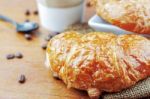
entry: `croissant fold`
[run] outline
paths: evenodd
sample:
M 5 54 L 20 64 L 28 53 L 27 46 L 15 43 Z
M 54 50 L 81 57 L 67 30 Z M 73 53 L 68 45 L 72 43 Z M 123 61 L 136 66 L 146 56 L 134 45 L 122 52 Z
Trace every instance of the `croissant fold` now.
M 64 81 L 68 88 L 72 87 L 78 89 L 87 91 L 90 97 L 95 99 L 99 97 L 103 91 L 110 92 L 117 92 L 130 87 L 130 86 L 135 85 L 138 81 L 150 76 L 150 41 L 147 39 L 141 36 L 130 34 L 122 35 L 118 36 L 114 34 L 110 33 L 94 32 L 92 33 L 82 34 L 72 31 L 60 34 L 56 36 L 51 39 L 48 45 L 47 52 L 47 61 L 53 73 L 58 75 L 58 77 Z

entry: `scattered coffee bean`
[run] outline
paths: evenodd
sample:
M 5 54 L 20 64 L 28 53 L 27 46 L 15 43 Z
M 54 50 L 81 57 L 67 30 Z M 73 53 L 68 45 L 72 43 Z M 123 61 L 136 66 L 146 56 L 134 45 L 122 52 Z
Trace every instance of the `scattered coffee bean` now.
M 22 53 L 18 52 L 15 54 L 16 59 L 17 58 L 23 58 L 23 57 Z
M 18 81 L 20 83 L 25 83 L 26 79 L 25 75 L 21 74 Z
M 41 46 L 44 51 L 47 47 L 47 43 L 43 43 Z
M 91 7 L 91 5 L 92 7 L 91 2 L 87 2 L 86 6 L 89 7 Z
M 32 38 L 31 34 L 26 34 L 24 35 L 27 40 L 31 40 Z
M 33 13 L 34 15 L 38 15 L 38 11 L 36 9 Z
M 26 10 L 25 15 L 28 16 L 30 15 L 30 11 L 28 10 Z
M 13 59 L 15 57 L 14 54 L 9 54 L 5 57 L 8 59 Z

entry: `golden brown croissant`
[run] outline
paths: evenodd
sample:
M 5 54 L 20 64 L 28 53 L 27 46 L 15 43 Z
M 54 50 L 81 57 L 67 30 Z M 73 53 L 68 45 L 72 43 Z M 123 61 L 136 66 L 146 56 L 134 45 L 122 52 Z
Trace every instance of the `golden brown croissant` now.
M 150 0 L 91 0 L 93 1 L 97 1 L 96 4 L 96 6 L 97 14 L 107 21 L 126 30 L 131 31 L 137 33 L 146 34 L 150 34 Z
M 64 81 L 68 88 L 72 87 L 77 89 L 86 90 L 91 98 L 98 98 L 102 91 L 110 92 L 116 92 L 129 87 L 133 85 L 140 80 L 141 80 L 149 76 L 150 76 L 150 41 L 147 39 L 141 36 L 128 34 L 129 35 L 122 35 L 118 36 L 114 34 L 108 33 L 94 32 L 92 33 L 82 34 L 75 32 L 71 31 L 73 32 L 68 32 L 58 35 L 51 39 L 48 45 L 47 51 L 47 55 L 48 63 L 53 73 L 57 74 L 61 80 L 62 79 Z

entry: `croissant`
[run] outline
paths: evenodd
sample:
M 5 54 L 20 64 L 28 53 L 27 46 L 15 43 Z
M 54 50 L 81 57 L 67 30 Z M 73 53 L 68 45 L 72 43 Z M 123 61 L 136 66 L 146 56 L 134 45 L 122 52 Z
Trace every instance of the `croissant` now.
M 138 82 L 138 81 L 150 76 L 150 41 L 147 39 L 141 36 L 130 34 L 122 35 L 118 36 L 114 34 L 110 33 L 95 32 L 91 33 L 83 34 L 77 32 L 71 31 L 69 32 L 62 33 L 52 38 L 48 44 L 47 51 L 46 50 L 47 60 L 48 66 L 50 67 L 52 72 L 65 82 L 68 88 L 74 88 L 87 91 L 91 98 L 96 99 L 100 96 L 102 92 L 117 92 L 130 87 Z
M 93 0 L 91 1 L 95 2 L 97 13 L 97 14 L 108 22 L 115 25 L 120 27 L 121 28 L 135 33 L 144 34 L 150 34 L 150 0 Z

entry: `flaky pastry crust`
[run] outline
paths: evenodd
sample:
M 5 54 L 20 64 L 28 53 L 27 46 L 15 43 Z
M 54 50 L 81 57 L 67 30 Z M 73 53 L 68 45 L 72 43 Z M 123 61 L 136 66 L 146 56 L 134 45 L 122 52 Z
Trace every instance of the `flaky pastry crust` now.
M 50 67 L 52 71 L 52 72 L 58 75 L 60 79 L 62 79 L 69 89 L 71 87 L 82 90 L 86 90 L 91 98 L 98 98 L 102 91 L 110 92 L 117 92 L 130 87 L 140 80 L 141 80 L 149 76 L 150 76 L 150 41 L 147 39 L 141 36 L 128 34 L 129 35 L 122 35 L 118 36 L 114 34 L 110 33 L 94 32 L 93 33 L 81 34 L 73 31 L 71 32 L 67 32 L 56 36 L 51 39 L 48 45 L 47 52 Z
M 96 8 L 97 12 L 98 15 L 110 23 L 120 27 L 121 28 L 126 30 L 129 31 L 136 33 L 143 34 L 150 34 L 150 0 L 93 0 L 91 1 L 95 1 Z

